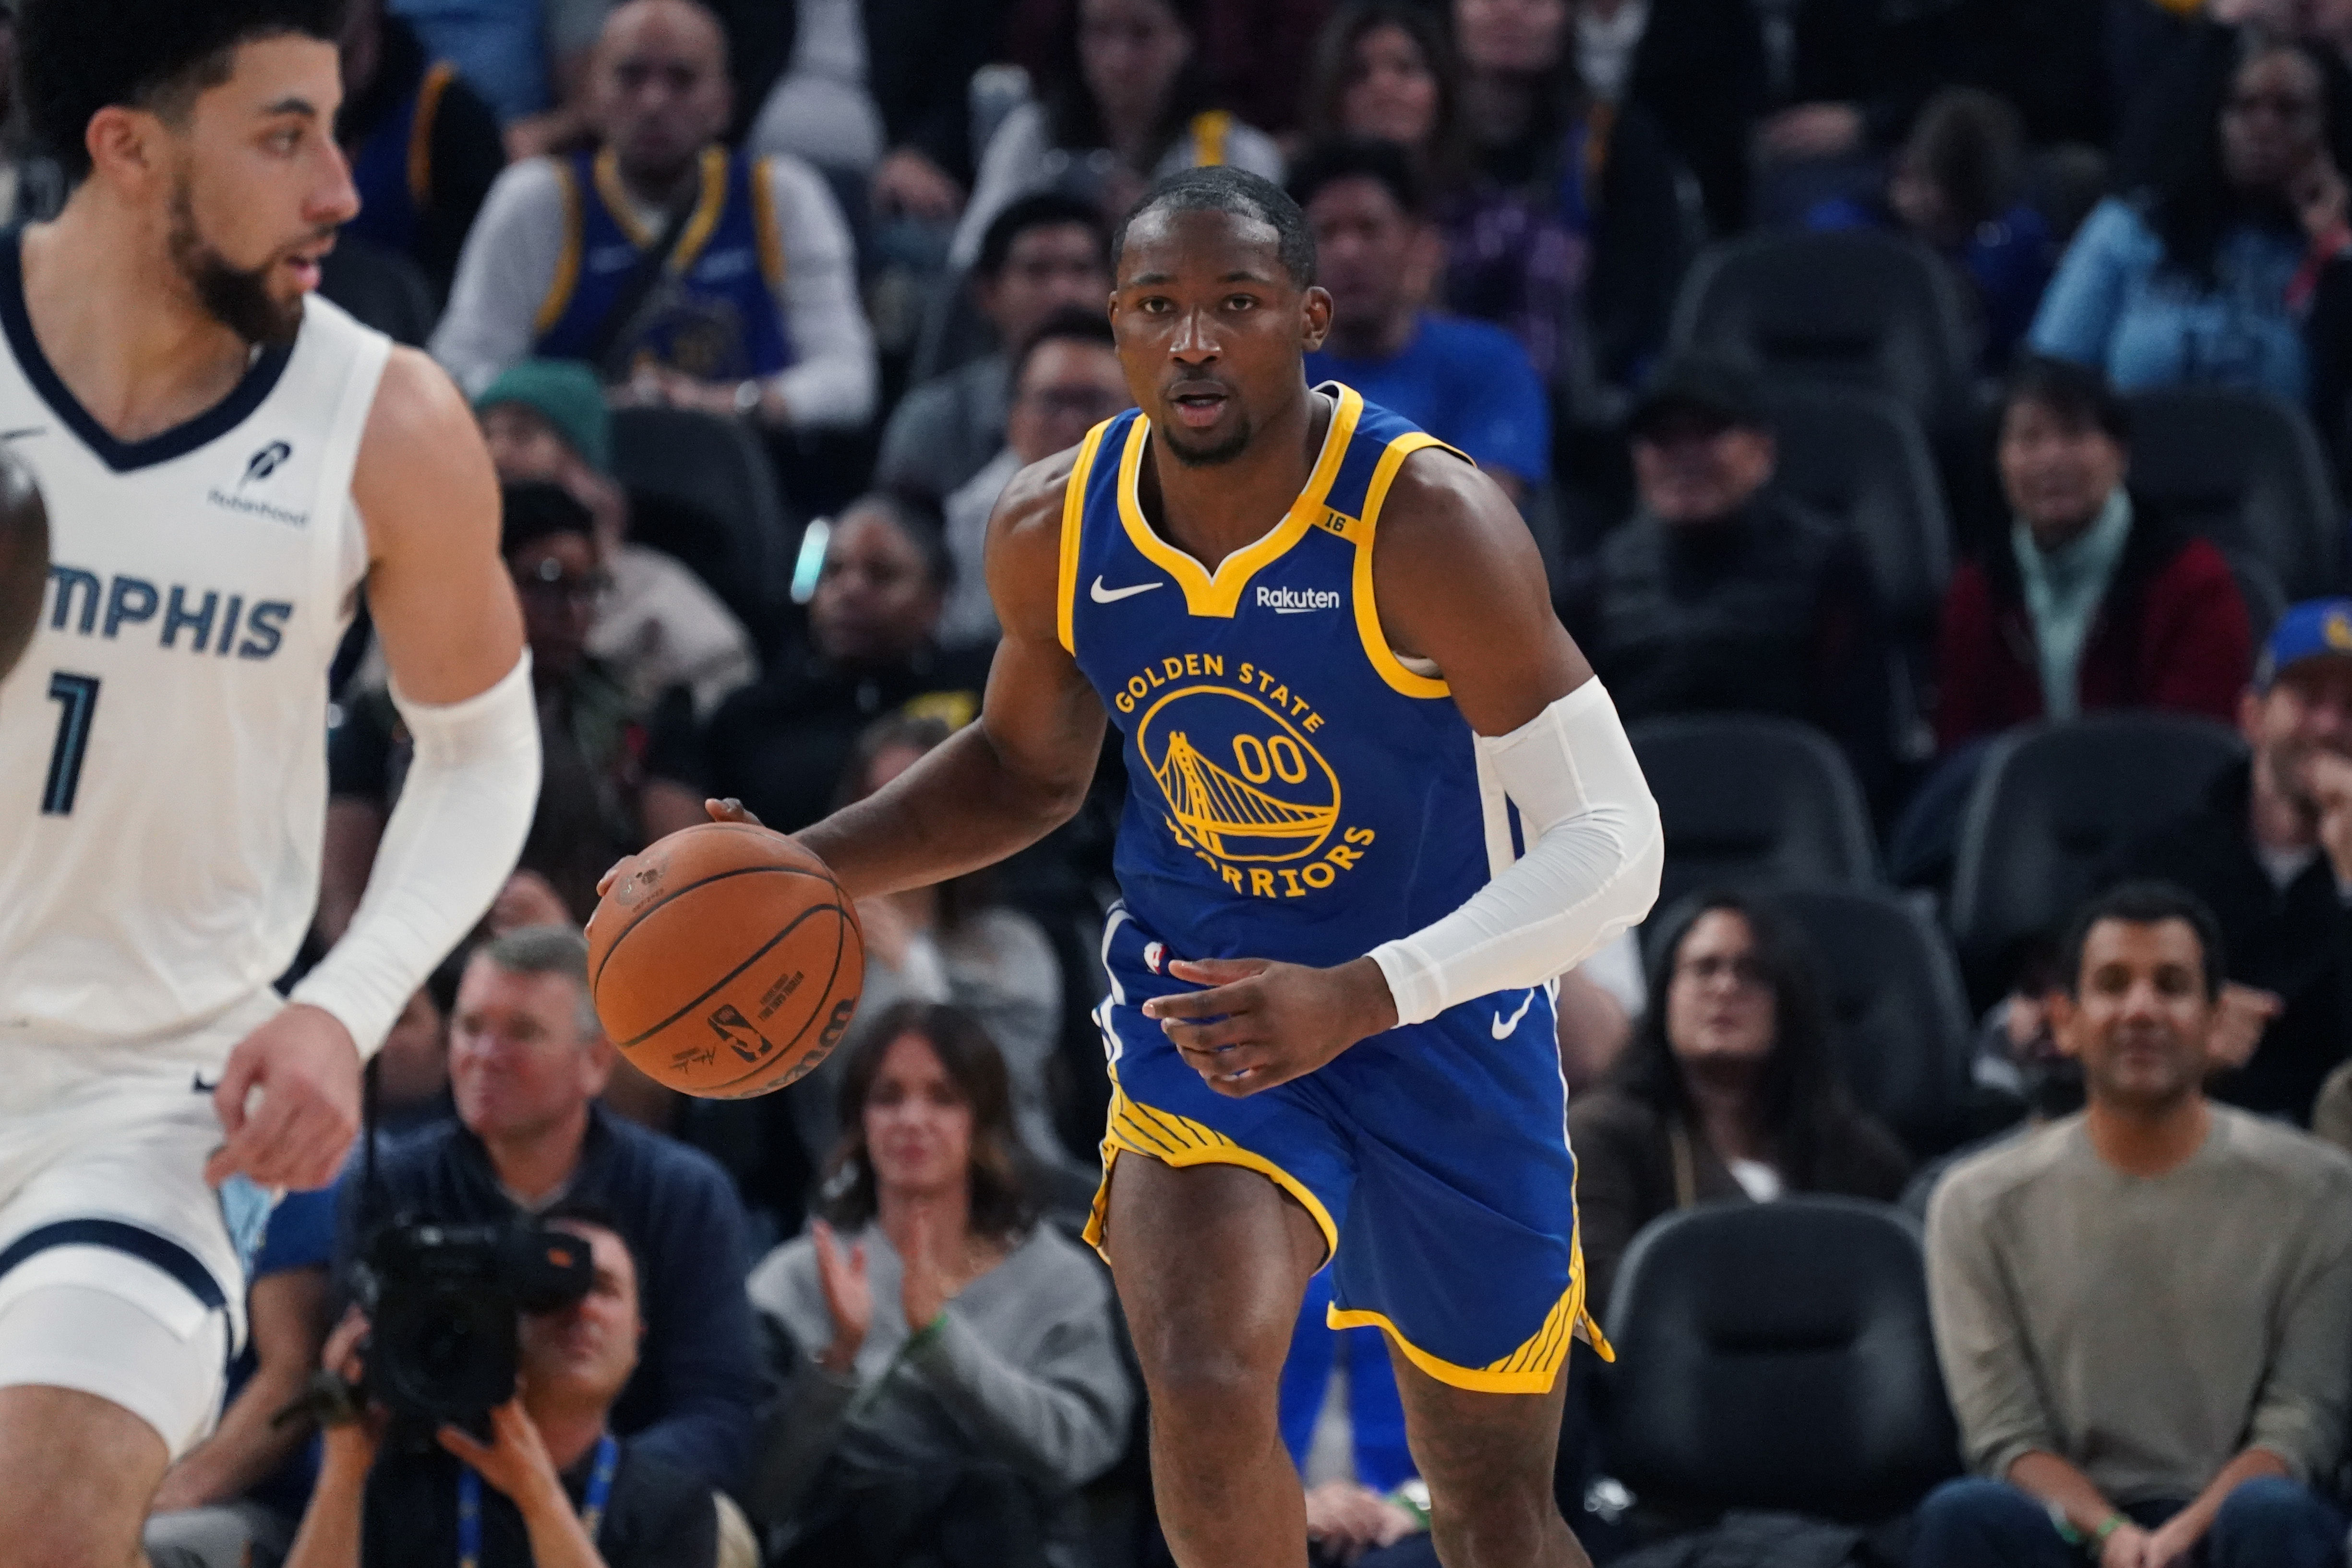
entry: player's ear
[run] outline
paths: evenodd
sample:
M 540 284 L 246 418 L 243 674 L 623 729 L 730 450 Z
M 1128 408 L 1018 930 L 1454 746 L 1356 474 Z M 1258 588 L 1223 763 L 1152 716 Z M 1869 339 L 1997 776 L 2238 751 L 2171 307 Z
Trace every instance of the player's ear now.
M 1307 352 L 1313 352 L 1320 349 L 1329 331 L 1333 305 L 1331 295 L 1320 286 L 1311 285 L 1301 295 L 1302 346 Z
M 165 166 L 163 141 L 166 127 L 153 112 L 121 105 L 110 105 L 94 113 L 85 131 L 85 147 L 91 160 L 93 176 L 136 188 L 160 177 Z

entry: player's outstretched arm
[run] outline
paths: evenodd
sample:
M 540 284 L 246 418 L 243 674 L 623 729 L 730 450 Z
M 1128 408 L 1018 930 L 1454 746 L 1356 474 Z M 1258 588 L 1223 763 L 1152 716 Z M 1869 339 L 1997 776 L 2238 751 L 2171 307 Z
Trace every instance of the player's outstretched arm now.
M 1445 918 L 1328 970 L 1250 960 L 1177 963 L 1171 973 L 1212 988 L 1146 1003 L 1213 1088 L 1244 1095 L 1312 1071 L 1360 1039 L 1401 1023 L 1417 1022 L 1478 996 L 1545 983 L 1642 918 L 1655 898 L 1664 852 L 1657 812 L 1612 704 L 1551 610 L 1543 567 L 1524 525 L 1498 487 L 1458 459 L 1431 449 L 1406 460 L 1378 520 L 1372 573 L 1381 625 L 1392 650 L 1435 662 L 1482 754 L 1521 813 L 1528 852 Z
M 369 538 L 369 606 L 390 667 L 394 698 L 414 739 L 415 759 L 383 833 L 365 894 L 342 939 L 292 993 L 291 1004 L 236 1048 L 214 1098 L 228 1137 L 206 1172 L 215 1181 L 239 1172 L 264 1185 L 312 1188 L 331 1180 L 357 1128 L 359 1061 L 377 1049 L 409 997 L 488 908 L 518 856 L 536 803 L 540 767 L 536 712 L 518 605 L 499 553 L 499 501 L 490 462 L 466 402 L 444 373 L 422 354 L 396 348 L 383 375 L 362 437 L 352 488 Z
M 1074 451 L 1044 460 L 1015 476 L 991 519 L 985 558 L 990 590 L 1003 632 L 991 669 L 981 716 L 877 793 L 819 822 L 798 837 L 833 870 L 847 891 L 859 897 L 931 884 L 994 862 L 1035 841 L 1076 814 L 1092 779 L 1108 720 L 1100 701 L 1059 639 L 1057 615 L 1064 495 L 1075 460 Z

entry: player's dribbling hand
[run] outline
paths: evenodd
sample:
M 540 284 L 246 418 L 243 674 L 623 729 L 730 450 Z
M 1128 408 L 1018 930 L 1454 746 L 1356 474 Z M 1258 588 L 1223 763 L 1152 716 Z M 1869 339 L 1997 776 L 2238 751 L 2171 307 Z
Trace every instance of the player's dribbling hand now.
M 1168 967 L 1171 977 L 1211 988 L 1152 998 L 1144 1004 L 1145 1016 L 1160 1021 L 1171 1040 L 1213 1091 L 1239 1098 L 1313 1072 L 1357 1041 L 1395 1025 L 1397 1013 L 1384 977 L 1369 956 L 1327 969 L 1258 959 L 1174 960 Z
M 704 803 L 706 812 L 712 822 L 740 824 L 763 828 L 764 824 L 737 799 L 730 798 L 725 800 L 707 800 Z M 606 870 L 599 879 L 595 890 L 600 898 L 604 895 L 613 883 L 635 860 L 635 856 L 625 856 Z
M 343 1025 L 322 1009 L 290 1003 L 247 1036 L 232 1051 L 212 1098 L 227 1137 L 205 1166 L 205 1179 L 215 1186 L 239 1173 L 261 1186 L 309 1191 L 332 1183 L 360 1125 L 361 1065 L 358 1049 Z

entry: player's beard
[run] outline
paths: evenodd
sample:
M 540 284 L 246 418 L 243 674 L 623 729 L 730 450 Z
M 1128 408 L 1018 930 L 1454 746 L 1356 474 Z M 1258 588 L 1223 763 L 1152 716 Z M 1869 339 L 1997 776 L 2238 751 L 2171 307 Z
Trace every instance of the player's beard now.
M 290 301 L 278 301 L 268 292 L 267 278 L 274 260 L 250 271 L 235 268 L 197 233 L 188 183 L 183 179 L 173 192 L 168 248 L 173 261 L 208 314 L 249 344 L 273 349 L 292 345 L 302 323 L 303 301 L 299 294 Z
M 1165 431 L 1168 451 L 1182 465 L 1189 468 L 1203 468 L 1223 465 L 1239 457 L 1248 447 L 1254 436 L 1254 428 L 1247 415 L 1239 419 L 1233 434 L 1207 446 L 1186 446 L 1175 430 Z

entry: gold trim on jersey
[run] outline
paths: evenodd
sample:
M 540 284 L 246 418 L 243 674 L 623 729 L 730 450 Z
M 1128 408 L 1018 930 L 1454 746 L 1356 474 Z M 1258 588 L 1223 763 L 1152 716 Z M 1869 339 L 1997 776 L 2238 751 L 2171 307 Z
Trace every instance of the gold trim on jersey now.
M 436 62 L 427 71 L 420 84 L 413 117 L 406 162 L 406 180 L 412 202 L 421 215 L 432 204 L 432 141 L 441 99 L 457 75 L 456 67 L 446 60 Z
M 714 145 L 704 149 L 700 156 L 701 188 L 694 209 L 665 270 L 674 276 L 690 267 L 722 216 L 727 189 L 729 155 L 723 147 Z M 610 215 L 630 242 L 641 251 L 657 243 L 660 235 L 647 229 L 639 220 L 619 172 L 616 154 L 609 146 L 598 152 L 593 166 L 597 193 Z
M 1183 592 L 1190 614 L 1231 619 L 1235 613 L 1244 590 L 1255 572 L 1285 554 L 1327 512 L 1326 498 L 1352 439 L 1364 404 L 1359 393 L 1341 385 L 1323 445 L 1306 488 L 1300 492 L 1281 521 L 1259 539 L 1226 556 L 1212 575 L 1195 558 L 1160 538 L 1143 516 L 1137 490 L 1139 468 L 1150 429 L 1148 416 L 1139 414 L 1130 425 L 1121 457 L 1117 497 L 1120 517 L 1129 538 L 1140 553 L 1170 574 Z
M 754 218 L 755 236 L 762 271 L 771 291 L 782 301 L 782 292 L 787 271 L 787 262 L 775 210 L 772 177 L 772 157 L 762 157 L 755 161 L 751 172 L 750 189 Z
M 570 162 L 558 159 L 554 165 L 564 209 L 562 245 L 550 287 L 538 310 L 534 323 L 534 337 L 544 339 L 567 310 L 578 283 L 584 241 L 585 217 L 583 197 Z
M 1188 128 L 1195 147 L 1195 167 L 1222 166 L 1226 161 L 1227 141 L 1234 119 L 1228 110 L 1210 110 L 1194 116 Z
M 1074 466 L 1066 483 L 1059 543 L 1056 607 L 1057 636 L 1063 647 L 1075 657 L 1075 608 L 1081 547 L 1086 488 L 1099 449 L 1111 422 L 1106 420 L 1090 430 L 1079 448 Z
M 1580 1240 L 1571 1251 L 1572 1281 L 1537 1331 L 1510 1354 L 1482 1368 L 1465 1367 L 1446 1361 L 1412 1343 L 1384 1313 L 1370 1310 L 1327 1307 L 1327 1326 L 1337 1329 L 1370 1326 L 1383 1330 L 1413 1365 L 1436 1380 L 1471 1392 L 1541 1396 L 1551 1391 L 1574 1340 L 1580 1333 L 1605 1362 L 1615 1360 L 1614 1351 L 1586 1310 L 1584 1272 Z
M 1329 1213 L 1314 1193 L 1302 1182 L 1269 1160 L 1203 1124 L 1129 1100 L 1118 1082 L 1115 1066 L 1111 1069 L 1112 1097 L 1102 1150 L 1103 1174 L 1082 1236 L 1109 1262 L 1105 1242 L 1109 1191 L 1118 1155 L 1124 1151 L 1154 1159 L 1173 1168 L 1218 1164 L 1240 1166 L 1265 1176 L 1303 1206 L 1320 1228 L 1326 1243 L 1326 1264 L 1336 1253 L 1339 1233 Z
M 1390 646 L 1379 619 L 1372 569 L 1373 550 L 1379 514 L 1391 486 L 1406 458 L 1421 449 L 1434 448 L 1466 456 L 1425 433 L 1412 432 L 1394 438 L 1383 452 L 1369 485 L 1359 526 L 1348 531 L 1355 549 L 1352 581 L 1355 618 L 1363 649 L 1373 668 L 1391 688 L 1412 698 L 1440 698 L 1451 695 L 1446 681 L 1416 674 L 1405 667 Z

